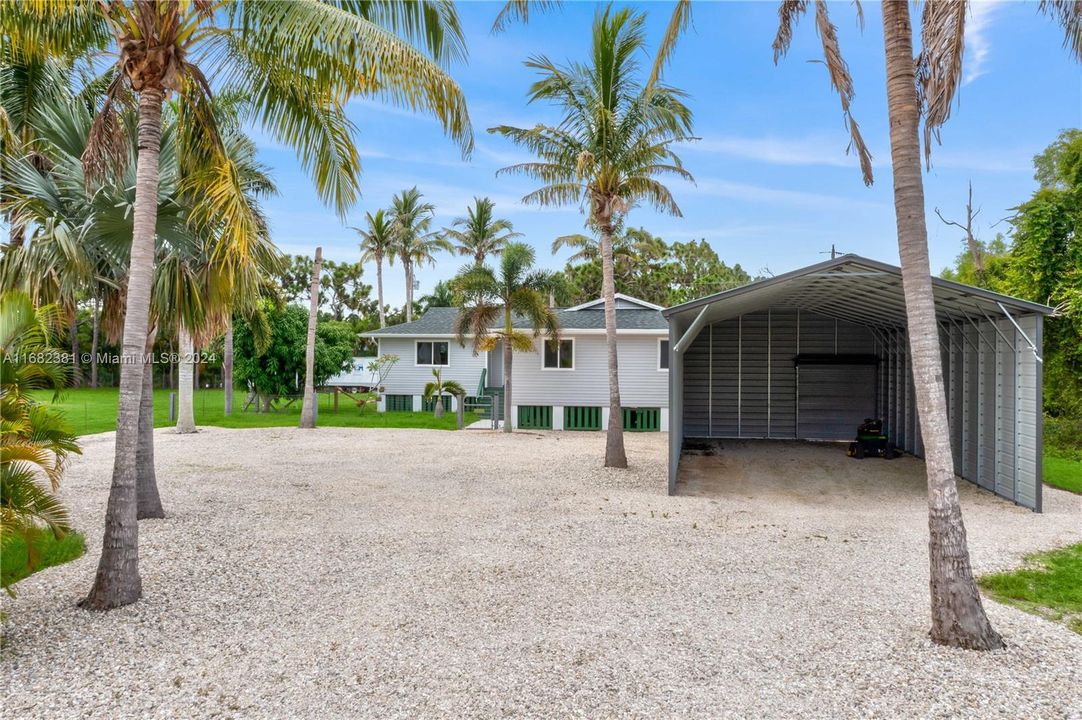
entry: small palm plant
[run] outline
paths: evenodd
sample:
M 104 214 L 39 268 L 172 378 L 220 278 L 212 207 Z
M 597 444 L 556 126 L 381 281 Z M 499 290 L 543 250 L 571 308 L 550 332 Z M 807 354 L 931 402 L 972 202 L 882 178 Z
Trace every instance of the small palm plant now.
M 448 395 L 459 398 L 459 402 L 467 394 L 461 384 L 454 380 L 442 380 L 440 368 L 433 368 L 434 381 L 426 383 L 423 393 L 423 400 L 428 401 L 435 399 L 434 412 L 434 417 L 438 419 L 442 418 L 444 414 L 443 396 Z
M 527 244 L 514 242 L 506 245 L 500 257 L 500 265 L 497 271 L 484 264 L 466 267 L 453 281 L 460 304 L 460 311 L 455 323 L 456 340 L 463 346 L 467 335 L 472 336 L 475 353 L 491 351 L 502 343 L 504 375 L 504 432 L 511 432 L 512 382 L 512 367 L 513 351 L 529 352 L 534 350 L 534 340 L 543 333 L 551 340 L 557 340 L 559 335 L 558 318 L 547 302 L 547 295 L 558 288 L 558 280 L 552 272 L 533 269 L 535 251 Z M 516 328 L 516 320 L 525 321 L 531 332 Z
M 55 305 L 35 309 L 26 293 L 10 291 L 0 297 L 0 437 L 0 553 L 7 549 L 12 539 L 21 538 L 29 550 L 33 549 L 32 538 L 44 529 L 50 530 L 58 539 L 70 530 L 70 520 L 67 511 L 55 496 L 68 455 L 81 452 L 74 435 L 62 415 L 33 399 L 29 392 L 34 389 L 51 388 L 57 391 L 66 384 L 71 368 L 64 363 L 43 361 L 46 354 L 54 349 L 55 329 L 61 326 L 62 314 Z

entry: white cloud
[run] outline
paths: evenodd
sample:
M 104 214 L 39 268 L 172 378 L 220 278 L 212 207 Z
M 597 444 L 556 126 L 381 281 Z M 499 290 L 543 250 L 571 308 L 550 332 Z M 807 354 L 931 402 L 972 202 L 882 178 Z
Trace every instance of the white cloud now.
M 965 64 L 962 85 L 967 85 L 979 78 L 987 72 L 987 63 L 990 53 L 990 41 L 988 35 L 988 30 L 998 9 L 998 0 L 976 0 L 969 3 L 970 15 L 967 19 L 965 29 Z
M 770 137 L 745 137 L 721 135 L 706 137 L 700 141 L 687 144 L 684 149 L 748 159 L 769 164 L 807 166 L 858 167 L 857 156 L 845 152 L 848 139 L 843 136 L 831 138 L 824 137 L 794 138 Z
M 694 186 L 681 191 L 687 193 L 752 202 L 780 205 L 817 208 L 828 207 L 844 207 L 848 208 L 861 207 L 881 208 L 886 206 L 880 202 L 851 197 L 795 190 L 789 190 L 712 178 L 701 178 Z

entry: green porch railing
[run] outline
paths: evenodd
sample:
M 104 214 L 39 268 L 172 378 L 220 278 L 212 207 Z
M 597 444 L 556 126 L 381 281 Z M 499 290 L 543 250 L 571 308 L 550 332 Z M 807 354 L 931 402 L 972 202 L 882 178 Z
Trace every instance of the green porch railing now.
M 552 429 L 552 406 L 518 406 L 518 427 L 524 429 L 544 429 L 548 430 Z
M 625 408 L 622 409 L 623 413 L 623 427 L 625 431 L 636 432 L 656 432 L 660 431 L 660 408 Z
M 413 412 L 413 395 L 389 394 L 385 396 L 385 410 L 389 412 Z
M 564 411 L 564 430 L 583 431 L 600 430 L 602 423 L 602 408 L 598 407 L 578 406 L 565 406 Z

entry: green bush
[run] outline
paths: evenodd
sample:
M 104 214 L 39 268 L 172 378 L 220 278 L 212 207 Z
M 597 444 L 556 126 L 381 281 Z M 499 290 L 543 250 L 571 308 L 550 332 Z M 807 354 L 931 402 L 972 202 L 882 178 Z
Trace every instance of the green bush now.
M 1082 417 L 1054 417 L 1046 415 L 1044 422 L 1044 439 L 1045 451 L 1055 456 L 1067 459 L 1082 461 Z

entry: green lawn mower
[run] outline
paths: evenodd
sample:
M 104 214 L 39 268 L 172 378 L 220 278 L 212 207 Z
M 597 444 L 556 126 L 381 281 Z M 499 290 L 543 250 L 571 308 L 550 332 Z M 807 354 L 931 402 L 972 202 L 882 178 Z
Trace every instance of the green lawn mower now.
M 868 418 L 857 428 L 857 438 L 849 445 L 847 455 L 857 459 L 863 459 L 867 457 L 880 457 L 884 459 L 892 459 L 898 457 L 899 453 L 883 432 L 883 420 Z

